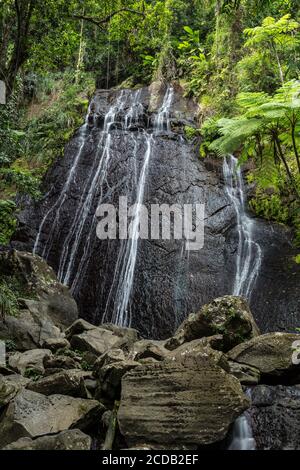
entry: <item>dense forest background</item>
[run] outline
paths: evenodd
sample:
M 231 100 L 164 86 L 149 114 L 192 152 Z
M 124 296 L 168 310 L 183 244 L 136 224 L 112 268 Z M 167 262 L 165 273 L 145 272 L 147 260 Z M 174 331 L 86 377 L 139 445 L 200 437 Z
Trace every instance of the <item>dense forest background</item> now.
M 179 81 L 188 96 L 192 96 L 200 105 L 199 130 L 186 128 L 186 138 L 201 141 L 199 159 L 211 154 L 222 157 L 228 153 L 237 152 L 241 162 L 249 161 L 248 181 L 254 185 L 250 205 L 256 215 L 291 226 L 295 233 L 295 243 L 300 245 L 300 86 L 299 78 L 300 38 L 300 0 L 295 0 L 88 0 L 0 0 L 0 77 L 7 85 L 7 105 L 0 105 L 0 243 L 7 243 L 16 226 L 16 196 L 41 197 L 39 189 L 41 179 L 53 161 L 63 155 L 65 144 L 82 122 L 95 87 L 137 87 L 155 80 Z

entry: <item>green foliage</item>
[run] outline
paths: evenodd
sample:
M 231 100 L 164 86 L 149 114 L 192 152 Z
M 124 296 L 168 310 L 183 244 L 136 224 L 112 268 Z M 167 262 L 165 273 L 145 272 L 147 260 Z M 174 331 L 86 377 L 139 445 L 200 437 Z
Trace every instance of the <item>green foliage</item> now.
M 40 197 L 40 180 L 56 158 L 62 157 L 65 145 L 69 140 L 74 132 L 82 123 L 88 107 L 89 97 L 94 89 L 94 81 L 90 74 L 81 73 L 79 80 L 75 83 L 74 73 L 67 72 L 63 74 L 45 74 L 41 77 L 35 74 L 31 75 L 30 82 L 32 87 L 31 92 L 34 97 L 27 111 L 21 109 L 17 111 L 17 97 L 12 97 L 6 106 L 0 107 L 0 136 L 3 132 L 4 140 L 0 144 L 0 243 L 7 244 L 16 226 L 16 207 L 14 199 L 17 194 L 25 194 L 36 200 Z
M 8 339 L 10 340 L 5 340 L 5 345 L 7 353 L 8 352 L 13 352 L 17 351 L 17 346 L 14 340 Z
M 15 293 L 8 283 L 7 283 L 5 279 L 0 279 L 0 316 L 3 318 L 8 315 L 11 316 L 17 316 L 19 312 L 18 303 L 18 301 Z
M 188 96 L 192 96 L 200 104 L 201 138 L 200 156 L 204 158 L 210 151 L 221 155 L 238 151 L 242 162 L 252 158 L 254 168 L 249 176 L 257 188 L 252 207 L 259 215 L 294 225 L 300 239 L 300 218 L 295 199 L 300 192 L 299 167 L 300 128 L 299 119 L 299 2 L 288 0 L 221 0 L 210 2 L 205 0 L 107 0 L 100 2 L 93 0 L 36 0 L 33 4 L 32 14 L 28 16 L 28 35 L 18 35 L 16 3 L 10 0 L 2 0 L 0 12 L 0 75 L 12 85 L 8 104 L 0 108 L 0 242 L 7 243 L 15 226 L 15 194 L 28 194 L 33 198 L 39 198 L 39 182 L 53 161 L 63 155 L 65 144 L 82 122 L 96 80 L 98 88 L 124 85 L 132 87 L 158 79 L 165 81 L 180 80 Z M 192 140 L 198 133 L 187 126 L 185 130 L 187 138 Z M 24 14 L 27 2 L 21 2 Z
M 16 226 L 16 221 L 15 217 L 16 205 L 14 201 L 7 199 L 3 199 L 5 200 L 0 200 L 0 244 L 4 245 L 8 243 L 10 238 L 14 231 Z
M 197 128 L 189 126 L 186 125 L 184 128 L 184 132 L 186 137 L 189 141 L 193 141 L 195 138 L 199 136 L 199 130 Z
M 34 382 L 35 382 L 42 378 L 42 375 L 40 370 L 38 369 L 30 368 L 30 367 L 26 369 L 24 373 L 24 377 L 30 379 Z
M 252 180 L 257 184 L 256 194 L 250 203 L 253 210 L 259 215 L 271 220 L 293 225 L 296 230 L 296 241 L 300 235 L 299 212 L 300 178 L 299 137 L 300 119 L 300 81 L 291 81 L 286 83 L 272 96 L 262 92 L 250 93 L 241 93 L 237 98 L 236 102 L 240 113 L 235 118 L 223 118 L 217 121 L 219 135 L 208 148 L 221 156 L 239 151 L 243 160 L 250 158 L 255 160 L 256 168 L 251 175 Z

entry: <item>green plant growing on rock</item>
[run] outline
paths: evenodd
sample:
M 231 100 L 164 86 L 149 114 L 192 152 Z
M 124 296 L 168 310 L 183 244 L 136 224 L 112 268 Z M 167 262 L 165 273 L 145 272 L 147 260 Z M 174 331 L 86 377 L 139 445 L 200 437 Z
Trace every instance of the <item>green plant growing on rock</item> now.
M 7 283 L 6 280 L 2 279 L 1 281 L 0 279 L 0 315 L 3 319 L 7 316 L 17 316 L 19 312 L 18 301 L 18 300 L 15 293 Z
M 30 379 L 34 382 L 38 381 L 41 377 L 42 379 L 42 375 L 40 371 L 41 370 L 39 370 L 32 368 L 28 367 L 25 371 L 24 373 L 24 377 Z
M 199 130 L 197 128 L 186 125 L 184 128 L 184 132 L 186 137 L 189 141 L 193 141 L 195 138 L 199 136 Z
M 6 350 L 8 352 L 13 352 L 17 351 L 17 347 L 15 341 L 11 339 L 3 341 L 5 342 Z

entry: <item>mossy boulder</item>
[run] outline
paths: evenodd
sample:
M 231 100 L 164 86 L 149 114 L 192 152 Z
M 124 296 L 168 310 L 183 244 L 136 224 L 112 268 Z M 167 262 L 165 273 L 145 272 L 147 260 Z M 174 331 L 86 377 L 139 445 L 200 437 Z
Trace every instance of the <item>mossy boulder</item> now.
M 184 321 L 175 334 L 165 345 L 168 349 L 173 350 L 185 343 L 208 336 L 219 335 L 223 335 L 223 351 L 227 351 L 241 343 L 257 336 L 260 334 L 259 330 L 252 315 L 246 300 L 240 297 L 230 296 L 227 296 L 213 300 L 215 301 L 202 307 L 198 313 L 192 314 Z

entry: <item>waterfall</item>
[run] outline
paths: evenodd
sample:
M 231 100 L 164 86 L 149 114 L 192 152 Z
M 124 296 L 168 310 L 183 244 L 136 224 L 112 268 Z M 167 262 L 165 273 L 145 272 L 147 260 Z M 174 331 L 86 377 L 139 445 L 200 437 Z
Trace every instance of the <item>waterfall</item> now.
M 111 155 L 111 133 L 114 129 L 114 125 L 120 113 L 124 108 L 127 98 L 127 94 L 122 91 L 115 104 L 109 110 L 105 117 L 103 130 L 101 133 L 96 154 L 95 162 L 82 194 L 69 234 L 65 241 L 59 265 L 58 276 L 59 280 L 64 284 L 69 285 L 73 274 L 75 262 L 82 239 L 84 228 L 93 205 L 94 200 L 97 190 L 103 186 L 109 167 L 109 163 Z M 96 216 L 94 215 L 93 221 L 87 239 L 85 240 L 84 253 L 82 257 L 74 279 L 71 285 L 71 290 L 74 292 L 83 273 L 82 271 L 88 255 L 91 242 L 91 237 L 95 235 Z M 103 194 L 101 190 L 101 195 L 98 202 L 100 205 Z
M 253 437 L 252 430 L 246 415 L 244 415 L 237 419 L 234 425 L 232 439 L 231 443 L 228 448 L 228 450 L 240 450 L 245 451 L 256 450 L 256 445 L 255 440 Z
M 226 191 L 233 204 L 236 214 L 237 219 L 238 247 L 236 261 L 236 272 L 233 289 L 233 295 L 238 296 L 242 296 L 250 301 L 253 289 L 262 264 L 262 250 L 259 244 L 253 240 L 253 235 L 255 223 L 246 213 L 246 203 L 244 183 L 241 169 L 238 163 L 238 159 L 233 156 L 224 157 L 223 170 L 226 186 Z M 231 450 L 255 450 L 256 446 L 251 427 L 248 421 L 246 413 L 238 418 L 234 424 L 232 441 L 228 449 Z M 251 397 L 250 389 L 246 394 Z
M 54 232 L 58 226 L 61 210 L 67 197 L 68 191 L 75 178 L 77 168 L 81 158 L 88 134 L 89 126 L 89 119 L 91 111 L 91 105 L 90 105 L 86 116 L 84 125 L 80 129 L 79 133 L 78 140 L 79 145 L 78 150 L 75 154 L 75 158 L 71 167 L 65 184 L 59 197 L 53 206 L 50 207 L 43 218 L 41 223 L 39 227 L 38 233 L 34 244 L 33 253 L 36 254 L 39 248 L 39 247 L 44 226 L 49 219 L 51 215 L 55 213 L 55 215 L 50 233 L 41 253 L 41 256 L 47 259 L 48 254 L 51 248 L 53 241 Z
M 95 244 L 99 242 L 96 236 L 97 219 L 96 208 L 105 201 L 115 203 L 114 196 L 119 185 L 109 186 L 109 179 L 112 168 L 111 163 L 116 152 L 118 139 L 122 140 L 124 148 L 131 149 L 128 159 L 128 170 L 125 176 L 126 182 L 125 196 L 134 208 L 131 218 L 129 239 L 119 241 L 117 262 L 114 267 L 114 273 L 108 296 L 104 292 L 106 308 L 102 311 L 94 312 L 96 318 L 122 326 L 131 326 L 131 318 L 130 305 L 138 254 L 140 222 L 150 161 L 156 141 L 156 136 L 171 129 L 170 120 L 170 109 L 173 101 L 174 91 L 173 87 L 168 87 L 164 96 L 162 104 L 155 116 L 152 130 L 146 130 L 144 124 L 145 110 L 142 100 L 141 89 L 136 91 L 124 90 L 117 93 L 105 116 L 103 127 L 98 133 L 95 126 L 90 133 L 92 112 L 90 107 L 85 123 L 80 130 L 77 140 L 78 147 L 65 183 L 56 201 L 47 211 L 40 225 L 33 252 L 38 252 L 47 259 L 54 245 L 62 235 L 60 232 L 64 218 L 68 211 L 67 204 L 69 193 L 76 183 L 76 175 L 80 173 L 79 167 L 82 163 L 82 156 L 86 154 L 87 137 L 91 134 L 91 139 L 97 139 L 95 158 L 86 170 L 86 174 L 67 233 L 61 241 L 62 246 L 58 261 L 58 278 L 63 284 L 68 285 L 75 296 L 79 295 Z M 41 245 L 42 232 L 46 224 L 51 227 L 46 241 Z
M 141 208 L 144 198 L 146 180 L 148 169 L 153 147 L 155 144 L 155 136 L 165 130 L 170 131 L 170 109 L 173 101 L 174 87 L 168 87 L 164 97 L 163 103 L 155 118 L 153 132 L 149 134 L 144 131 L 143 135 L 146 142 L 146 151 L 137 187 L 137 192 L 135 206 L 135 210 L 131 227 L 130 237 L 120 251 L 115 272 L 114 281 L 118 281 L 113 283 L 102 320 L 103 323 L 108 318 L 108 313 L 112 295 L 114 295 L 113 304 L 113 313 L 110 321 L 120 326 L 131 326 L 130 303 L 130 299 L 134 283 L 134 276 L 137 258 L 139 233 L 141 212 Z M 138 99 L 136 99 L 125 120 L 127 129 L 131 123 L 138 119 L 139 115 Z M 120 270 L 119 275 L 116 270 Z
M 232 450 L 247 451 L 256 450 L 256 442 L 254 438 L 250 422 L 250 418 L 249 413 L 246 412 L 236 420 L 234 424 L 230 443 L 227 450 Z M 251 388 L 247 388 L 245 393 L 251 401 L 252 392 Z
M 262 250 L 259 244 L 253 240 L 253 235 L 255 224 L 254 220 L 249 217 L 246 212 L 246 205 L 244 183 L 241 169 L 235 156 L 224 157 L 223 170 L 226 187 L 226 191 L 233 204 L 236 214 L 237 219 L 238 247 L 236 259 L 236 273 L 234 282 L 233 295 L 238 296 L 242 296 L 250 300 L 253 289 L 262 264 Z
M 173 102 L 174 94 L 174 88 L 172 87 L 168 87 L 167 91 L 164 98 L 163 103 L 155 119 L 154 132 L 157 133 L 163 132 L 166 129 L 169 133 L 171 129 L 170 120 L 170 110 Z

